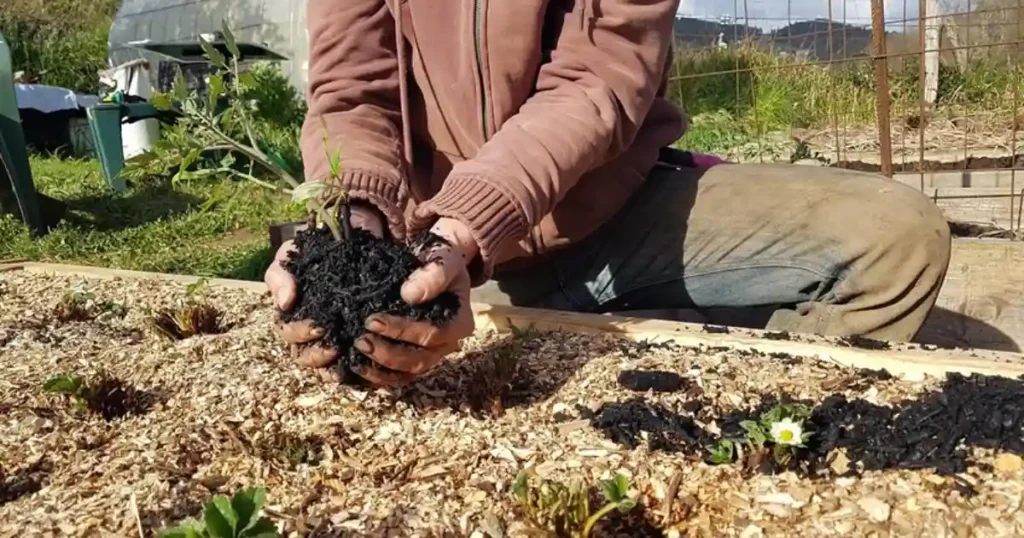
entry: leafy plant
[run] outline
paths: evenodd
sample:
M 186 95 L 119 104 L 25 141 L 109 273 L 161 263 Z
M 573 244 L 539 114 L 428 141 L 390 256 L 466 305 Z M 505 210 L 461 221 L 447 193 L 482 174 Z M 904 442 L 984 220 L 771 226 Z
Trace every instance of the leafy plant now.
M 535 529 L 560 538 L 588 538 L 596 524 L 603 518 L 614 511 L 625 513 L 636 507 L 636 499 L 629 495 L 630 482 L 627 477 L 620 475 L 599 482 L 599 488 L 606 503 L 598 510 L 592 513 L 590 503 L 590 490 L 580 482 L 575 481 L 567 485 L 556 481 L 548 480 L 534 481 L 534 474 L 522 472 L 517 477 L 513 485 L 513 495 L 521 511 Z
M 71 321 L 88 321 L 96 318 L 104 314 L 108 314 L 118 317 L 123 317 L 126 313 L 125 307 L 119 304 L 107 301 L 98 301 L 94 293 L 84 290 L 76 289 L 66 293 L 53 311 L 54 318 L 63 323 Z
M 103 371 L 90 380 L 78 375 L 64 374 L 49 378 L 42 386 L 43 392 L 65 396 L 73 401 L 76 410 L 86 410 L 99 414 L 107 421 L 133 414 L 141 414 L 147 410 L 152 402 L 152 398 L 150 394 L 132 387 L 110 373 Z
M 738 458 L 742 458 L 742 453 L 736 442 L 745 443 L 753 462 L 760 462 L 768 449 L 777 466 L 788 466 L 796 449 L 803 448 L 813 433 L 806 429 L 806 420 L 810 417 L 811 409 L 801 404 L 784 404 L 775 407 L 761 415 L 757 421 L 751 420 L 742 421 L 739 425 L 745 432 L 744 438 L 738 440 L 730 439 L 721 439 L 709 449 L 708 462 L 715 464 L 729 463 Z
M 324 131 L 324 143 L 330 165 L 330 177 L 325 181 L 304 182 L 301 171 L 277 150 L 260 141 L 257 118 L 259 103 L 251 97 L 258 83 L 252 72 L 241 72 L 240 53 L 234 37 L 228 26 L 224 22 L 221 33 L 229 58 L 203 37 L 199 38 L 205 58 L 217 71 L 209 77 L 205 96 L 189 89 L 181 71 L 177 71 L 170 94 L 156 94 L 151 102 L 159 109 L 179 114 L 179 128 L 192 135 L 156 142 L 154 149 L 128 160 L 124 173 L 126 178 L 145 176 L 155 167 L 175 170 L 172 182 L 222 175 L 233 176 L 270 189 L 290 193 L 294 202 L 305 203 L 338 240 L 350 236 L 347 193 L 336 182 L 340 172 L 340 152 L 329 150 L 326 125 Z M 216 162 L 207 158 L 211 153 L 221 155 Z M 273 177 L 270 181 L 260 178 L 257 173 Z M 277 180 L 286 183 L 290 188 L 281 188 Z M 244 158 L 248 163 L 240 165 L 238 157 Z
M 221 334 L 225 329 L 222 323 L 223 313 L 217 308 L 207 302 L 209 287 L 209 279 L 202 278 L 186 287 L 186 298 L 173 307 L 158 311 L 150 320 L 151 325 L 159 332 L 171 340 L 181 340 L 202 334 Z
M 710 454 L 708 459 L 711 463 L 718 464 L 723 464 L 732 462 L 735 457 L 735 443 L 728 439 L 720 439 L 714 446 L 709 449 Z
M 238 491 L 231 499 L 221 495 L 214 496 L 204 507 L 202 521 L 191 519 L 185 522 L 181 526 L 161 532 L 159 536 L 163 538 L 275 538 L 280 536 L 273 523 L 262 514 L 266 496 L 265 490 L 258 488 L 249 488 Z

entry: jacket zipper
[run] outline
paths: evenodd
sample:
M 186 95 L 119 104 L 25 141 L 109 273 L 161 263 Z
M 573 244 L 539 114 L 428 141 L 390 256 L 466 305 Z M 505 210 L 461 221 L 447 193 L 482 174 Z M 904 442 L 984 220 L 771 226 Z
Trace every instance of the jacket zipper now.
M 483 69 L 483 49 L 482 36 L 484 27 L 485 13 L 485 0 L 474 0 L 474 36 L 476 59 L 476 68 L 478 81 L 481 97 L 481 125 L 485 143 L 490 137 L 488 121 L 488 101 Z

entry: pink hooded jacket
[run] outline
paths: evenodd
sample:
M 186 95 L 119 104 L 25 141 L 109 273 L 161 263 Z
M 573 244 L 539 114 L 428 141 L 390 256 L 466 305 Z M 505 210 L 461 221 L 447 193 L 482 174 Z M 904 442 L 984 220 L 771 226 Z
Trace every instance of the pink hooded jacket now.
M 352 199 L 372 204 L 386 216 L 391 232 L 398 238 L 429 227 L 440 216 L 456 218 L 468 224 L 482 255 L 471 267 L 474 284 L 483 283 L 496 268 L 526 265 L 539 254 L 574 243 L 605 223 L 644 181 L 662 150 L 683 135 L 687 124 L 682 110 L 665 98 L 678 0 L 308 0 L 307 15 L 310 42 L 309 115 L 301 138 L 307 180 L 323 180 L 329 175 L 322 130 L 326 124 L 331 146 L 341 149 L 342 181 Z

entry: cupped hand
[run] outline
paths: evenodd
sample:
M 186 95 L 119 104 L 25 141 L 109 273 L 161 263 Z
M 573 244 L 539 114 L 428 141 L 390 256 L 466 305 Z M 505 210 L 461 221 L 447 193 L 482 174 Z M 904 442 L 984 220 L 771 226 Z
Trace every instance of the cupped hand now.
M 420 254 L 425 264 L 408 278 L 401 290 L 402 299 L 413 305 L 426 303 L 448 290 L 458 296 L 460 308 L 454 319 L 441 324 L 384 314 L 371 315 L 366 321 L 367 334 L 356 340 L 355 347 L 387 371 L 371 366 L 355 367 L 352 371 L 376 385 L 399 386 L 409 383 L 438 364 L 444 357 L 460 349 L 460 341 L 473 333 L 474 323 L 470 303 L 471 286 L 468 265 L 478 254 L 478 247 L 467 227 L 458 220 L 442 218 L 430 229 L 433 233 L 447 240 L 449 245 L 440 245 Z
M 323 336 L 322 330 L 315 327 L 308 321 L 302 320 L 289 323 L 284 323 L 279 319 L 274 328 L 276 333 L 286 342 L 294 346 L 308 343 L 296 357 L 297 362 L 303 366 L 319 368 L 328 366 L 336 359 L 337 351 L 331 347 L 319 344 L 312 344 Z M 295 306 L 298 296 L 296 283 L 291 273 L 286 270 L 282 264 L 295 249 L 293 241 L 289 240 L 282 244 L 270 266 L 265 273 L 264 280 L 278 308 L 282 311 L 289 311 Z M 383 237 L 385 226 L 384 217 L 373 209 L 353 205 L 351 209 L 350 223 L 353 228 L 361 228 L 379 237 Z

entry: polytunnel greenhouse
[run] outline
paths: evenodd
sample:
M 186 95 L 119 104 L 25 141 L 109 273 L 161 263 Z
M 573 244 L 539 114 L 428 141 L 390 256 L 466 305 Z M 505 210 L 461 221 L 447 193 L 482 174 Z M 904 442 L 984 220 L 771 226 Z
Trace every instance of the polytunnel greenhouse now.
M 124 0 L 113 23 L 109 38 L 110 65 L 118 66 L 139 58 L 149 60 L 149 74 L 154 85 L 160 91 L 166 91 L 173 76 L 173 64 L 183 64 L 187 72 L 190 62 L 174 55 L 156 53 L 152 50 L 172 50 L 174 45 L 197 44 L 200 35 L 216 33 L 225 21 L 239 41 L 263 47 L 269 51 L 287 59 L 280 64 L 284 72 L 300 91 L 305 90 L 308 41 L 305 20 L 305 0 Z M 195 68 L 202 70 L 202 62 L 195 62 Z

